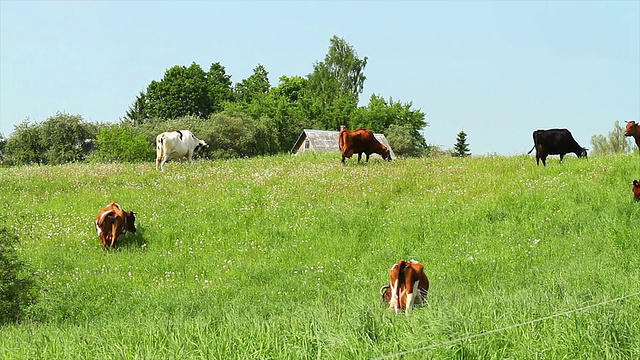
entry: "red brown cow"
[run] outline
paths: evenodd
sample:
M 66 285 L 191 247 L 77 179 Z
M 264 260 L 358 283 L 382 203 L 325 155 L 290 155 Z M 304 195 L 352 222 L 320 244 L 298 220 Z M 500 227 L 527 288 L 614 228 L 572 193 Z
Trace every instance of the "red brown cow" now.
M 391 160 L 390 150 L 385 145 L 380 143 L 375 137 L 372 131 L 362 128 L 355 130 L 349 130 L 342 126 L 339 135 L 339 146 L 342 153 L 342 163 L 345 164 L 345 158 L 350 158 L 354 153 L 358 154 L 358 162 L 360 162 L 363 152 L 366 156 L 367 163 L 371 154 L 375 153 L 381 155 L 384 160 Z
M 397 315 L 404 308 L 407 315 L 413 305 L 422 303 L 426 298 L 429 287 L 429 282 L 427 277 L 424 272 L 424 266 L 416 260 L 405 261 L 401 259 L 398 263 L 393 265 L 390 270 L 390 285 L 383 286 L 380 291 L 383 301 L 389 302 L 390 308 L 395 310 Z
M 630 184 L 633 185 L 633 188 L 632 188 L 634 196 L 634 200 L 639 201 L 640 201 L 640 180 L 632 180 L 634 181 Z
M 123 211 L 118 203 L 112 202 L 99 211 L 96 217 L 95 226 L 96 231 L 104 248 L 109 246 L 114 247 L 117 239 L 127 231 L 136 232 L 135 223 L 135 215 L 133 211 Z
M 624 135 L 630 137 L 630 136 L 634 137 L 637 146 L 640 153 L 640 124 L 632 120 L 633 121 L 629 121 L 625 122 L 627 123 Z

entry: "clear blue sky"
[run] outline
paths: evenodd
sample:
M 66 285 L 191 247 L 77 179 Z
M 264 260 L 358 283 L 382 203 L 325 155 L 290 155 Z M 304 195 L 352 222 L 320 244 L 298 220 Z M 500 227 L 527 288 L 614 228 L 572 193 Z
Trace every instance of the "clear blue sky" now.
M 323 61 L 333 34 L 343 38 L 356 49 L 359 57 L 369 57 L 361 105 L 367 104 L 372 92 L 397 101 L 410 102 L 425 113 L 429 125 L 424 133 L 428 143 L 452 147 L 458 131 L 465 130 L 472 153 L 513 155 L 527 152 L 533 145 L 531 134 L 536 129 L 568 127 L 582 146 L 589 147 L 591 135 L 608 133 L 616 120 L 640 119 L 640 1 L 442 1 L 338 1 L 228 2 L 206 1 L 91 1 L 0 1 L 0 132 L 9 137 L 15 125 L 26 118 L 40 123 L 59 111 L 82 115 L 86 121 L 117 122 L 139 94 L 153 80 L 160 80 L 168 67 L 197 63 L 207 70 L 211 63 L 220 62 L 235 83 L 249 76 L 259 62 L 269 73 L 272 86 L 277 85 L 279 76 L 308 75 L 315 61 Z

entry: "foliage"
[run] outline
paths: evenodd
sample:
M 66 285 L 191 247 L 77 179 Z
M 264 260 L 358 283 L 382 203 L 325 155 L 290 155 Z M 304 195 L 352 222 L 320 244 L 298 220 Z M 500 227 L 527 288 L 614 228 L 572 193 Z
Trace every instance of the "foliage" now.
M 125 116 L 125 120 L 131 123 L 131 124 L 138 125 L 142 124 L 150 117 L 147 110 L 146 97 L 147 99 L 145 91 L 140 91 L 133 104 L 129 108 Z
M 329 50 L 325 57 L 324 61 L 315 63 L 313 72 L 308 77 L 309 83 L 308 87 L 311 106 L 310 110 L 312 122 L 320 129 L 339 129 L 340 125 L 345 125 L 357 106 L 359 96 L 362 92 L 366 77 L 364 73 L 368 58 L 359 59 L 354 48 L 343 39 L 334 35 L 330 40 Z
M 226 75 L 224 67 L 218 63 L 211 64 L 209 72 L 205 72 L 198 64 L 192 63 L 189 67 L 181 66 L 175 66 L 167 70 L 161 81 L 152 81 L 147 88 L 144 108 L 150 117 L 170 119 L 191 115 L 206 118 L 211 114 L 221 110 L 223 102 L 232 99 L 231 81 L 230 76 Z
M 32 277 L 28 275 L 28 269 L 25 263 L 19 259 L 15 248 L 19 241 L 18 237 L 3 226 L 0 226 L 0 325 L 18 321 L 24 316 L 25 310 L 35 302 L 35 281 Z
M 590 141 L 592 146 L 592 154 L 596 155 L 609 154 L 629 153 L 634 150 L 634 146 L 631 141 L 624 136 L 625 128 L 621 125 L 619 121 L 615 121 L 613 130 L 606 137 L 600 134 L 592 136 Z
M 42 163 L 43 161 L 42 155 L 43 151 L 42 145 L 41 134 L 40 130 L 37 124 L 33 123 L 28 119 L 25 120 L 14 126 L 14 131 L 7 141 L 6 146 L 6 158 L 10 164 L 17 165 L 35 163 Z
M 463 131 L 461 131 L 457 134 L 456 143 L 454 146 L 454 150 L 452 154 L 453 157 L 465 157 L 470 155 L 469 145 L 466 141 L 467 134 Z
M 131 127 L 131 131 L 145 138 L 149 147 L 155 150 L 155 143 L 157 135 L 163 132 L 181 130 L 189 130 L 193 132 L 195 136 L 209 143 L 212 141 L 212 129 L 211 122 L 207 119 L 194 116 L 185 116 L 172 119 L 150 118 L 142 125 Z
M 235 85 L 234 92 L 236 101 L 240 102 L 251 103 L 258 98 L 265 96 L 269 91 L 271 87 L 268 77 L 268 73 L 263 65 L 259 64 L 254 70 L 254 73 L 246 79 Z
M 123 124 L 108 126 L 103 127 L 97 136 L 96 145 L 97 149 L 91 156 L 91 161 L 104 162 L 136 162 L 147 161 L 154 159 L 155 151 L 155 146 L 148 141 L 143 135 L 134 133 L 131 128 Z
M 14 127 L 14 134 L 7 140 L 6 149 L 6 156 L 9 162 L 15 165 L 35 163 L 42 164 L 59 164 L 67 162 L 82 161 L 92 149 L 91 142 L 97 131 L 97 125 L 84 122 L 81 115 L 72 115 L 64 113 L 58 113 L 41 123 L 32 123 L 27 119 Z
M 255 137 L 255 126 L 250 118 L 239 112 L 233 116 L 223 113 L 211 115 L 210 121 L 212 122 L 212 140 L 210 147 L 215 158 L 246 157 L 255 155 L 256 148 Z
M 387 101 L 379 95 L 372 94 L 368 105 L 357 109 L 353 128 L 360 127 L 367 128 L 375 132 L 388 134 L 389 130 L 397 133 L 398 130 L 393 130 L 391 126 L 396 125 L 395 129 L 402 129 L 403 134 L 410 137 L 404 140 L 400 145 L 400 153 L 406 152 L 408 156 L 420 156 L 426 148 L 426 142 L 420 131 L 428 125 L 425 120 L 425 114 L 419 109 L 411 110 L 412 102 L 404 103 L 395 101 L 391 98 Z M 392 143 L 392 146 L 395 152 L 397 146 Z M 397 136 L 392 134 L 391 137 Z
M 139 161 L 148 157 L 154 147 L 155 138 L 160 132 L 187 129 L 212 145 L 212 151 L 205 157 L 256 156 L 289 152 L 303 129 L 338 130 L 342 124 L 349 128 L 366 127 L 377 133 L 386 133 L 393 124 L 399 127 L 390 128 L 402 154 L 418 157 L 427 147 L 421 132 L 427 125 L 424 112 L 412 108 L 412 102 L 402 103 L 373 94 L 367 106 L 358 107 L 359 97 L 363 90 L 366 78 L 364 72 L 368 59 L 359 57 L 355 49 L 342 38 L 333 35 L 324 61 L 313 63 L 313 70 L 307 77 L 295 76 L 281 76 L 277 86 L 271 87 L 266 68 L 260 64 L 255 67 L 252 75 L 233 85 L 230 77 L 220 62 L 212 63 L 207 72 L 194 62 L 187 66 L 176 65 L 166 70 L 162 79 L 153 81 L 137 95 L 116 128 L 104 129 L 101 138 L 101 151 L 91 157 L 91 161 Z M 2 151 L 2 164 L 57 164 L 82 160 L 89 154 L 102 125 L 83 122 L 81 117 L 59 113 L 41 124 L 31 124 L 28 119 L 18 126 Z M 223 133 L 229 129 L 248 131 L 246 135 Z M 214 141 L 232 146 L 225 150 Z M 225 113 L 217 123 L 212 116 Z M 147 143 L 146 150 L 139 136 L 143 136 Z
M 5 165 L 7 164 L 6 153 L 6 146 L 7 140 L 4 136 L 4 134 L 0 133 L 0 165 Z
M 428 144 L 425 150 L 424 155 L 424 156 L 429 157 L 437 157 L 448 156 L 446 157 L 452 156 L 454 150 L 450 149 L 444 149 L 442 145 Z
M 631 155 L 605 155 L 586 160 L 569 157 L 562 163 L 538 168 L 530 157 L 413 158 L 343 167 L 335 154 L 304 154 L 176 164 L 164 173 L 156 172 L 152 164 L 78 164 L 0 168 L 0 182 L 3 186 L 2 212 L 12 215 L 7 225 L 21 239 L 20 254 L 38 274 L 40 300 L 30 311 L 24 324 L 4 326 L 0 332 L 0 357 L 8 359 L 174 359 L 371 359 L 413 349 L 435 346 L 403 357 L 409 359 L 530 359 L 534 353 L 545 359 L 634 359 L 640 356 L 640 318 L 637 297 L 609 303 L 603 302 L 637 292 L 640 281 L 640 229 L 631 225 L 640 215 L 640 206 L 633 201 L 629 177 L 637 173 L 637 158 Z M 427 305 L 415 309 L 410 316 L 397 316 L 380 303 L 379 288 L 388 281 L 388 268 L 401 258 L 422 260 L 431 283 Z M 91 223 L 97 211 L 112 199 L 136 213 L 138 233 L 125 235 L 116 250 L 104 252 Z M 599 303 L 590 309 L 516 327 L 511 326 Z
M 68 162 L 79 161 L 83 160 L 91 149 L 90 140 L 95 138 L 96 126 L 93 124 L 85 123 L 81 115 L 72 115 L 64 113 L 58 113 L 54 116 L 49 118 L 40 125 L 41 138 L 41 147 L 45 150 L 43 154 L 44 163 L 49 164 L 60 164 Z
M 426 148 L 423 144 L 424 140 L 421 142 L 417 141 L 413 134 L 413 130 L 410 124 L 399 125 L 391 124 L 385 134 L 395 154 L 399 156 L 416 157 L 424 155 Z

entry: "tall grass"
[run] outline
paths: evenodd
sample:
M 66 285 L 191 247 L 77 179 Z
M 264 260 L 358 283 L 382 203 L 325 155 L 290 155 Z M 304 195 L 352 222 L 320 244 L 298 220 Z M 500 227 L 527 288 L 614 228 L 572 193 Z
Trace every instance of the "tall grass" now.
M 168 164 L 165 173 L 156 172 L 153 164 L 65 165 L 0 169 L 1 192 L 0 221 L 21 238 L 20 257 L 30 265 L 40 286 L 38 304 L 30 309 L 28 321 L 0 328 L 0 358 L 7 359 L 350 359 L 373 358 L 442 343 L 447 344 L 402 356 L 407 359 L 504 359 L 555 359 L 559 358 L 614 359 L 640 358 L 640 296 L 517 327 L 512 325 L 598 303 L 640 291 L 640 204 L 632 202 L 631 179 L 640 177 L 640 164 L 634 156 L 602 156 L 583 160 L 568 156 L 562 164 L 551 158 L 547 167 L 536 166 L 532 156 L 417 159 L 342 165 L 335 155 L 265 157 L 242 160 Z M 388 267 L 402 258 L 422 261 L 432 285 L 427 304 L 407 316 L 397 316 L 380 303 L 378 288 L 388 281 Z M 118 201 L 125 210 L 135 210 L 138 235 L 125 234 L 115 250 L 103 251 L 92 225 L 97 211 L 109 201 Z M 509 329 L 466 340 L 447 342 L 505 326 Z

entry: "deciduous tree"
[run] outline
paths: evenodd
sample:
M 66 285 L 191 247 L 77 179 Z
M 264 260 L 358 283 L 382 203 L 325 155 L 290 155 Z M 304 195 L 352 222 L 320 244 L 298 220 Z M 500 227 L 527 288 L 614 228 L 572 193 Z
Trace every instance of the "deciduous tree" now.
M 235 100 L 239 102 L 251 103 L 255 99 L 263 97 L 267 94 L 271 87 L 268 77 L 268 73 L 264 67 L 259 63 L 254 70 L 253 74 L 235 85 L 234 90 L 235 96 Z
M 621 125 L 619 121 L 614 121 L 614 128 L 606 137 L 600 134 L 592 136 L 590 141 L 593 149 L 592 154 L 605 154 L 628 153 L 633 151 L 634 146 L 629 139 L 625 138 L 624 134 L 626 129 Z
M 334 35 L 330 40 L 330 46 L 324 61 L 315 63 L 313 72 L 308 75 L 309 83 L 309 93 L 311 100 L 310 113 L 314 122 L 324 129 L 338 129 L 351 115 L 357 106 L 359 96 L 362 92 L 366 77 L 363 73 L 367 63 L 367 57 L 360 59 L 354 48 L 343 39 Z

